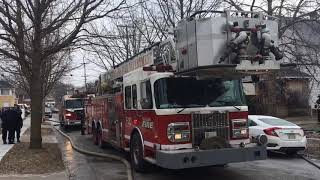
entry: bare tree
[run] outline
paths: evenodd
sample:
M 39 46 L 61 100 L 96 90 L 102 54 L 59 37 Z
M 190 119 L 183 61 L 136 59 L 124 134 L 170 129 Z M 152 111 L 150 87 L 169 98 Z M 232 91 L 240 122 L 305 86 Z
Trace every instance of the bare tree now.
M 0 3 L 0 25 L 1 29 L 0 38 L 0 53 L 4 58 L 13 60 L 18 66 L 22 76 L 29 89 L 32 107 L 31 118 L 31 125 L 30 148 L 41 148 L 42 144 L 41 132 L 42 106 L 44 92 L 52 87 L 52 83 L 49 82 L 55 82 L 55 72 L 50 70 L 55 66 L 59 69 L 60 67 L 54 63 L 49 59 L 58 59 L 62 57 L 64 52 L 67 52 L 82 41 L 82 36 L 85 32 L 86 24 L 93 21 L 104 17 L 118 10 L 124 4 L 124 0 L 116 2 L 104 0 L 11 0 L 2 0 Z
M 153 28 L 160 30 L 160 35 L 159 39 L 166 38 L 168 37 L 167 30 L 170 28 L 174 28 L 179 21 L 192 15 L 194 12 L 204 10 L 216 10 L 221 7 L 221 0 L 191 0 L 193 1 L 185 0 L 173 0 L 169 1 L 165 0 L 166 1 L 160 0 L 153 0 L 149 1 L 140 1 L 140 5 L 146 13 L 146 19 L 152 24 Z
M 169 37 L 168 29 L 174 28 L 179 21 L 189 16 L 195 12 L 201 10 L 214 10 L 218 8 L 220 0 L 192 0 L 194 1 L 178 0 L 166 1 L 160 0 L 137 0 L 131 4 L 127 3 L 126 11 L 119 13 L 118 18 L 113 20 L 112 23 L 107 26 L 104 25 L 102 29 L 97 27 L 93 27 L 92 34 L 90 38 L 91 50 L 93 57 L 90 61 L 100 67 L 107 70 L 109 68 L 114 66 L 135 55 L 145 48 L 159 41 L 161 41 Z

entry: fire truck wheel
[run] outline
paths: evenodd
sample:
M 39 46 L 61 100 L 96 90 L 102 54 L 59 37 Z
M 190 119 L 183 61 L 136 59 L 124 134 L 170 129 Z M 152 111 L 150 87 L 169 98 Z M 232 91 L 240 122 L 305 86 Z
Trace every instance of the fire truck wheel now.
M 97 129 L 95 128 L 92 129 L 92 134 L 94 145 L 98 145 L 98 142 Z
M 62 118 L 58 118 L 60 119 L 60 127 L 62 128 L 64 126 L 64 122 Z
M 141 138 L 139 134 L 138 133 L 134 133 L 132 136 L 130 143 L 130 149 L 131 163 L 133 168 L 138 172 L 144 172 L 146 171 L 147 163 L 143 158 L 143 150 Z
M 85 130 L 85 134 L 89 134 L 87 135 L 91 134 L 91 132 L 89 128 L 89 126 L 86 122 Z
M 102 131 L 100 127 L 97 132 L 97 136 L 98 146 L 101 148 L 105 148 L 105 143 L 102 139 Z
M 67 131 L 68 131 L 69 127 L 67 125 L 63 125 L 64 130 Z

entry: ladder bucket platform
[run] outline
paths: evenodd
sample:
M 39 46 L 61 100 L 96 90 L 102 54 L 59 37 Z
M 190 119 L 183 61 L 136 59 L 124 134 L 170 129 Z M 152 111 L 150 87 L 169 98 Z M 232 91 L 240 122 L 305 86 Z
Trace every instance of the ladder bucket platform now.
M 276 72 L 281 69 L 286 68 L 292 68 L 296 66 L 295 64 L 280 64 L 279 62 L 273 61 L 267 61 L 266 60 L 264 64 L 253 64 L 252 65 L 250 61 L 244 61 L 239 64 L 219 64 L 204 66 L 200 66 L 186 70 L 177 72 L 175 73 L 176 75 L 187 76 L 194 76 L 204 78 L 241 78 L 245 76 L 266 74 Z
M 209 17 L 202 17 L 196 18 L 195 15 L 188 19 L 180 21 L 176 29 L 176 38 L 177 74 L 197 75 L 199 77 L 203 75 L 233 77 L 251 75 L 257 75 L 264 74 L 280 70 L 280 61 L 284 56 L 278 47 L 278 18 L 266 15 L 260 12 L 224 11 L 225 12 L 211 11 L 216 15 Z M 207 12 L 202 11 L 196 14 Z
M 268 73 L 270 71 L 280 70 L 280 63 L 276 61 L 272 60 L 267 60 L 262 64 L 260 64 L 257 62 L 252 63 L 251 61 L 247 60 L 242 60 L 240 64 L 239 64 L 235 67 L 236 71 L 237 71 L 241 74 L 255 75 Z

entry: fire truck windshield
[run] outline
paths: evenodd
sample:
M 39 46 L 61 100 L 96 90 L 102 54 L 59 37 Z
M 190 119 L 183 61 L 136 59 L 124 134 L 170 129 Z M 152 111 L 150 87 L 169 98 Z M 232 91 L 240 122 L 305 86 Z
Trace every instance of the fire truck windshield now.
M 83 108 L 83 101 L 80 99 L 76 99 L 72 100 L 66 100 L 65 103 L 66 108 L 69 109 Z
M 154 89 L 156 105 L 157 109 L 174 108 L 181 108 L 202 107 L 209 106 L 213 107 L 230 106 L 237 106 L 246 105 L 241 80 L 226 80 L 218 79 L 202 80 L 198 80 L 194 78 L 187 78 L 183 77 L 175 78 L 169 77 L 171 78 L 164 78 L 157 80 L 154 84 Z

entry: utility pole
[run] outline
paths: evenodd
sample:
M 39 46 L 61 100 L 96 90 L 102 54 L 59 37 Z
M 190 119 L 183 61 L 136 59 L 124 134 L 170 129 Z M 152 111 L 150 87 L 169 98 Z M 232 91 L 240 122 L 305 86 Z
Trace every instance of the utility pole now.
M 84 59 L 83 57 L 83 63 L 82 63 L 84 71 L 84 81 L 85 85 L 84 83 L 85 87 L 85 93 L 87 93 L 87 79 L 86 68 L 86 64 L 87 64 Z

